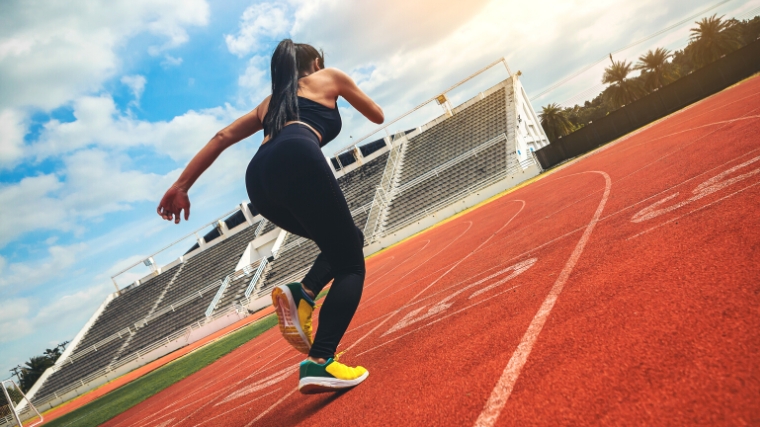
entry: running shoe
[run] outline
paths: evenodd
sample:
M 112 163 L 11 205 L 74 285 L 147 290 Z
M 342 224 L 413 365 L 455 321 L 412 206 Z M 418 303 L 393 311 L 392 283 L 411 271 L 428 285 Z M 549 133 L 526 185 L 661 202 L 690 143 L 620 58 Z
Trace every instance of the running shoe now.
M 271 292 L 274 307 L 278 317 L 279 327 L 283 336 L 295 349 L 304 354 L 308 354 L 311 348 L 313 342 L 312 333 L 312 314 L 315 304 L 313 300 L 304 292 L 300 283 L 290 283 L 292 284 L 282 285 L 277 287 Z
M 369 373 L 364 367 L 360 366 L 353 368 L 338 362 L 337 355 L 335 359 L 331 358 L 327 360 L 324 364 L 320 364 L 307 360 L 301 362 L 300 367 L 299 391 L 304 394 L 310 394 L 326 392 L 333 392 L 354 387 L 362 382 L 368 377 Z

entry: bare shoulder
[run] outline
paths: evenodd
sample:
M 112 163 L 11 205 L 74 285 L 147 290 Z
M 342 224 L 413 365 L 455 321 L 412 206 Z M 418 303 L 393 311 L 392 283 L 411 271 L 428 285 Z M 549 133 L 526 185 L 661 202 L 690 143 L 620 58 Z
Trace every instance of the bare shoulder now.
M 272 95 L 270 94 L 257 106 L 255 110 L 256 110 L 258 118 L 263 122 L 263 120 L 268 110 L 269 105 Z
M 347 81 L 354 82 L 349 75 L 343 71 L 337 68 L 329 67 L 331 68 L 326 68 L 322 71 L 337 83 L 343 83 Z

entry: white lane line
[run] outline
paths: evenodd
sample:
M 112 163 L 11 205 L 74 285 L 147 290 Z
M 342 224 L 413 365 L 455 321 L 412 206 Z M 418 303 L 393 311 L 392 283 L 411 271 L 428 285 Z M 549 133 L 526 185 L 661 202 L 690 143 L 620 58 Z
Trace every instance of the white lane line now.
M 166 427 L 172 425 L 172 424 L 174 420 L 173 418 L 155 426 L 153 427 Z
M 428 239 L 422 247 L 413 254 L 405 259 L 405 260 L 397 264 L 392 268 L 380 276 L 375 278 L 364 287 L 366 289 L 370 287 L 380 281 L 384 277 L 394 271 L 399 267 L 407 262 L 412 259 L 429 245 L 431 241 Z
M 631 240 L 656 229 L 660 227 L 678 220 L 708 207 L 729 198 L 750 188 L 760 184 L 760 181 L 755 183 L 734 192 L 710 203 L 693 210 L 687 213 L 671 219 L 641 232 L 628 238 L 627 240 Z
M 595 226 L 599 220 L 610 194 L 611 186 L 611 179 L 607 173 L 600 171 L 589 171 L 589 173 L 599 173 L 605 178 L 605 191 L 596 211 L 555 283 L 533 319 L 493 390 L 482 411 L 475 423 L 475 427 L 489 427 L 494 425 L 500 413 L 507 401 L 537 339 L 564 286 L 582 253 Z
M 403 334 L 388 340 L 356 355 L 358 357 L 391 343 L 403 337 L 437 323 L 455 315 L 470 309 L 475 306 L 488 301 L 510 291 L 512 291 L 524 285 L 525 284 L 520 284 L 513 287 L 506 289 L 486 298 L 481 299 L 476 302 L 451 313 L 416 328 Z
M 235 407 L 231 409 L 216 415 L 211 418 L 203 420 L 203 425 L 207 425 L 211 421 L 215 419 L 236 411 L 240 411 L 241 407 L 249 404 L 252 402 L 262 399 L 262 398 L 281 390 L 281 388 L 277 388 L 261 395 L 256 396 L 242 404 Z
M 395 311 L 388 314 L 386 318 L 373 328 L 346 348 L 343 352 L 348 351 L 353 348 L 361 342 L 367 337 L 384 324 L 396 314 L 401 310 L 399 309 Z M 401 277 L 403 278 L 415 271 L 431 259 L 432 259 L 445 250 L 460 238 L 467 233 L 473 224 L 471 220 L 467 222 L 469 224 L 465 230 L 459 235 L 440 250 L 432 256 L 409 272 Z
M 258 416 L 245 426 L 245 427 L 249 427 L 251 426 L 265 415 L 293 394 L 299 389 L 295 388 L 294 388 L 280 399 L 264 411 L 258 415 Z

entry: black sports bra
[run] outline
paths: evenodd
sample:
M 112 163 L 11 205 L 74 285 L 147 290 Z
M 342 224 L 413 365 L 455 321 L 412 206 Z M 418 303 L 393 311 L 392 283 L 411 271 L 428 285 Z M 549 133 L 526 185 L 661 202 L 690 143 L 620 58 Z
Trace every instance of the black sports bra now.
M 320 147 L 325 145 L 337 137 L 342 127 L 342 122 L 336 102 L 336 108 L 330 108 L 325 106 L 320 103 L 298 95 L 299 120 L 313 127 L 321 135 L 322 139 L 320 143 Z M 265 136 L 269 134 L 268 130 L 265 126 L 264 131 Z

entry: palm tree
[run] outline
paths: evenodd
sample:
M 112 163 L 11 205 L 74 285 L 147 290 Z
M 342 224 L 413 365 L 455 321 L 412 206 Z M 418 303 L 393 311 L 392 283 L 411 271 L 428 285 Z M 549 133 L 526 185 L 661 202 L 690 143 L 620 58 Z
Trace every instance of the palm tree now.
M 740 34 L 736 27 L 729 21 L 725 21 L 716 14 L 708 18 L 704 18 L 700 21 L 695 22 L 698 26 L 691 29 L 690 45 L 691 44 L 692 59 L 697 66 L 701 67 L 716 60 L 725 54 L 735 50 L 741 47 Z
M 45 356 L 37 356 L 29 359 L 23 367 L 21 371 L 20 386 L 23 391 L 28 391 L 47 368 L 54 365 L 54 362 Z
M 550 141 L 556 141 L 558 137 L 566 135 L 574 130 L 572 123 L 565 114 L 561 107 L 556 102 L 543 107 L 541 115 L 540 113 L 541 124 Z
M 670 51 L 664 48 L 658 48 L 655 50 L 649 50 L 646 54 L 639 57 L 639 61 L 635 68 L 643 71 L 644 87 L 648 92 L 661 87 L 665 84 L 666 78 L 669 79 L 668 60 L 671 56 Z
M 608 94 L 609 92 L 610 101 L 614 107 L 618 108 L 623 105 L 629 104 L 639 98 L 644 93 L 637 79 L 629 79 L 628 76 L 633 70 L 633 64 L 624 60 L 622 61 L 612 61 L 612 65 L 604 70 L 603 83 L 610 84 Z

